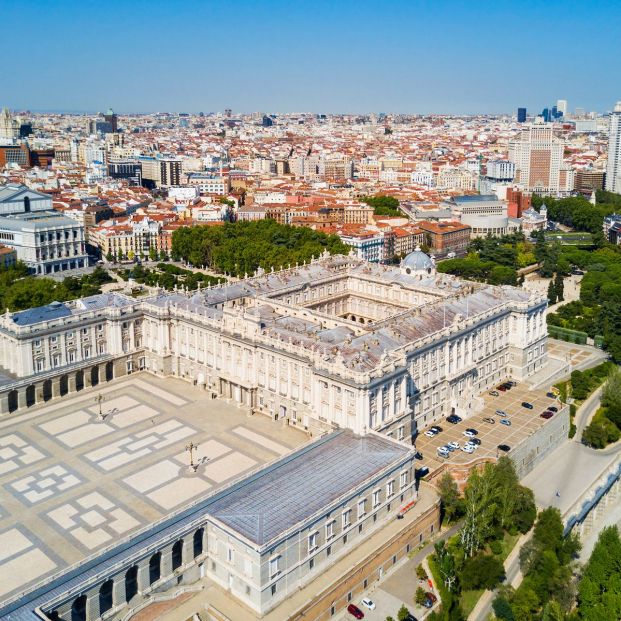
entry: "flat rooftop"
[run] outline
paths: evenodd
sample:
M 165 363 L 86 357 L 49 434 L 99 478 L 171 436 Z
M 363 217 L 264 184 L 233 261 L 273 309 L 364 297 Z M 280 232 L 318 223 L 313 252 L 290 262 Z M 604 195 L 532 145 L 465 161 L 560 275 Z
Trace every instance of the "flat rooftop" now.
M 271 541 L 298 523 L 312 516 L 353 488 L 360 486 L 368 479 L 407 455 L 411 449 L 376 435 L 357 436 L 348 430 L 333 433 L 320 444 L 301 450 L 278 464 L 265 470 L 260 476 L 237 487 L 234 491 L 209 506 L 208 513 L 259 546 Z
M 35 583 L 51 583 L 52 577 L 92 557 L 105 558 L 107 551 L 134 544 L 155 535 L 154 522 L 176 520 L 237 479 L 276 460 L 308 442 L 306 434 L 263 416 L 252 416 L 225 401 L 211 399 L 205 391 L 182 380 L 140 373 L 88 390 L 54 404 L 0 419 L 0 487 L 3 493 L 0 508 L 0 605 L 20 592 L 32 589 Z M 184 447 L 191 441 L 198 446 L 193 460 L 200 465 L 196 474 L 188 476 L 189 455 Z M 95 397 L 103 395 L 102 412 L 108 416 L 101 422 Z

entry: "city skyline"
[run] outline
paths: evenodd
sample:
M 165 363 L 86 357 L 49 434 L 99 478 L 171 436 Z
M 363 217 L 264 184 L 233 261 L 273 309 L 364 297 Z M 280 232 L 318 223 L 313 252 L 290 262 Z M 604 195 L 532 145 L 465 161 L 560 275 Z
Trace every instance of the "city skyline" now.
M 532 115 L 560 98 L 568 100 L 570 112 L 577 107 L 604 112 L 612 109 L 619 96 L 614 87 L 621 77 L 621 70 L 614 63 L 621 47 L 614 35 L 620 20 L 603 6 L 551 2 L 542 14 L 531 1 L 522 4 L 519 14 L 509 7 L 486 7 L 484 15 L 459 2 L 446 2 L 437 7 L 421 2 L 391 2 L 380 14 L 371 3 L 300 3 L 292 6 L 276 1 L 261 5 L 251 2 L 238 2 L 233 13 L 228 7 L 207 3 L 187 2 L 179 13 L 160 3 L 135 2 L 130 8 L 112 0 L 102 12 L 97 5 L 64 1 L 52 7 L 35 0 L 4 9 L 7 23 L 27 23 L 30 38 L 47 42 L 44 56 L 36 46 L 21 46 L 20 60 L 4 68 L 5 82 L 21 86 L 8 92 L 5 103 L 12 109 L 57 112 L 101 110 L 112 104 L 120 113 L 183 112 L 215 111 L 230 108 L 243 114 L 251 111 L 341 113 L 379 112 L 413 114 L 504 114 L 525 106 Z M 596 47 L 606 39 L 609 50 L 595 61 L 582 50 Z M 12 29 L 5 34 L 9 48 L 19 48 L 23 30 Z

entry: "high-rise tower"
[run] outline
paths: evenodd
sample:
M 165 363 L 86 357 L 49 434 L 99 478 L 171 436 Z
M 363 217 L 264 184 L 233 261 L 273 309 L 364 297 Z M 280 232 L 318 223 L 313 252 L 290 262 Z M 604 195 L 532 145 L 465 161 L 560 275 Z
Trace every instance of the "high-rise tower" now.
M 608 159 L 606 172 L 605 189 L 608 191 L 621 194 L 621 100 L 615 104 L 614 110 L 610 116 L 608 148 Z

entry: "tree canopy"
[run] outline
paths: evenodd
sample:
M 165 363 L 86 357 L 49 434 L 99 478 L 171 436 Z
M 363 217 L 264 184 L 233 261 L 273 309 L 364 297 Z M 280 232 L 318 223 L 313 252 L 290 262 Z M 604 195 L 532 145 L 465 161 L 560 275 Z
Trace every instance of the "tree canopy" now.
M 374 214 L 381 216 L 403 216 L 403 213 L 399 209 L 399 200 L 394 197 L 382 194 L 374 196 L 362 196 L 361 201 L 374 208 Z
M 258 221 L 226 223 L 222 226 L 197 226 L 180 228 L 173 233 L 172 254 L 196 266 L 207 266 L 220 272 L 242 277 L 246 274 L 251 275 L 260 267 L 266 270 L 275 269 L 310 261 L 313 256 L 318 257 L 326 250 L 332 254 L 347 254 L 350 248 L 342 243 L 339 237 L 318 232 L 306 227 L 293 227 L 280 224 L 272 220 L 267 219 Z

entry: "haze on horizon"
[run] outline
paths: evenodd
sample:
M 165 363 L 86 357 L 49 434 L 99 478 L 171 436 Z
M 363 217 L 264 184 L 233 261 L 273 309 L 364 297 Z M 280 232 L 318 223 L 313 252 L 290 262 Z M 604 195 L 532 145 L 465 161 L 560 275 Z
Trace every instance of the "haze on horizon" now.
M 454 114 L 508 114 L 523 105 L 533 114 L 561 99 L 568 99 L 570 112 L 577 107 L 605 112 L 621 97 L 621 38 L 621 13 L 612 3 L 567 1 L 509 3 L 407 0 L 374 3 L 364 0 L 299 2 L 239 0 L 235 3 L 189 0 L 181 4 L 152 0 L 136 0 L 132 3 L 61 0 L 54 3 L 28 0 L 4 5 L 4 49 L 13 51 L 0 70 L 1 104 L 17 110 L 67 111 L 102 111 L 111 106 L 119 113 L 219 111 L 229 107 L 236 111 L 347 113 L 384 112 Z

